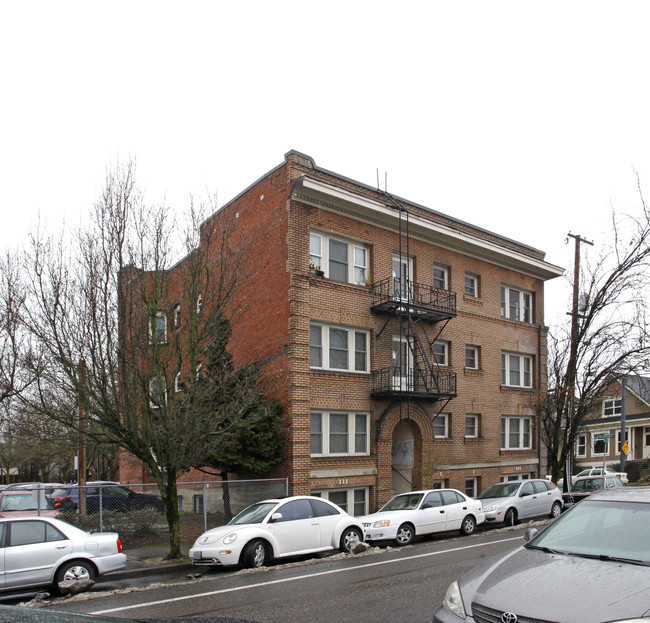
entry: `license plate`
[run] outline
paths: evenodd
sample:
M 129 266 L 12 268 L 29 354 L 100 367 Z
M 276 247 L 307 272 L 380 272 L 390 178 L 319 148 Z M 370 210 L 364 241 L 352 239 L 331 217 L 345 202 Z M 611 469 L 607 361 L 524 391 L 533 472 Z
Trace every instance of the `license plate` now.
M 192 555 L 193 559 L 201 559 L 202 557 L 202 553 L 199 551 L 194 551 Z

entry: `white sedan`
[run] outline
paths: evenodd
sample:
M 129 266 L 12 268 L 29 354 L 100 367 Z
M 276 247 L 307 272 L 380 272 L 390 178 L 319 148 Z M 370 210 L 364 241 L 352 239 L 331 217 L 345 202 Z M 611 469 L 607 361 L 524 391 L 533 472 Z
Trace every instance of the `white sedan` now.
M 204 533 L 196 540 L 189 552 L 192 565 L 199 565 L 261 567 L 265 562 L 278 558 L 308 554 L 337 549 L 348 553 L 354 543 L 363 540 L 363 530 L 360 522 L 336 505 L 324 499 L 311 496 L 295 496 L 290 498 L 265 500 L 248 507 L 231 520 L 227 525 L 214 528 Z
M 393 540 L 397 545 L 407 545 L 418 535 L 458 530 L 463 536 L 473 533 L 477 525 L 485 520 L 481 502 L 475 500 L 454 489 L 437 489 L 411 492 L 395 496 L 377 512 L 360 518 L 364 528 L 365 541 Z
M 97 576 L 124 568 L 127 556 L 122 552 L 122 544 L 117 533 L 90 533 L 55 518 L 39 516 L 0 519 L 0 541 L 3 545 L 0 561 L 0 590 L 11 591 L 49 585 L 56 591 L 58 582 L 80 579 L 94 580 Z

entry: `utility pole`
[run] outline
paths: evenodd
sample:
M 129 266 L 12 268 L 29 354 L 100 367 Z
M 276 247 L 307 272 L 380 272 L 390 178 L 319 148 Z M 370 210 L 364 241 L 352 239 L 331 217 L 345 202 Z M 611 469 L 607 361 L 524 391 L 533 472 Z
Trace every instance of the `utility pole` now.
M 85 429 L 85 399 L 86 367 L 85 361 L 81 360 L 79 364 L 79 384 L 80 388 L 79 393 L 79 440 L 78 463 L 78 511 L 81 515 L 85 515 L 87 510 L 86 481 L 86 458 L 85 447 L 86 441 L 84 429 Z
M 576 378 L 577 374 L 577 351 L 578 347 L 579 311 L 580 246 L 582 242 L 593 246 L 593 243 L 577 235 L 569 233 L 568 237 L 573 238 L 575 242 L 573 294 L 571 317 L 570 351 L 567 369 L 567 397 L 568 403 L 566 429 L 567 433 L 567 439 L 570 439 L 573 420 Z M 572 473 L 573 451 L 573 444 L 567 448 L 564 484 L 563 489 L 567 492 Z

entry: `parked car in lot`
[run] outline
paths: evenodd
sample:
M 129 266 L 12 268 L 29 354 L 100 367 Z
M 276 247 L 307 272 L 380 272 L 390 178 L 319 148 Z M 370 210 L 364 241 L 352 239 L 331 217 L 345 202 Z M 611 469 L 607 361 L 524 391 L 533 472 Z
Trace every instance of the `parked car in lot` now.
M 645 621 L 650 608 L 650 489 L 618 487 L 596 493 L 575 506 L 540 532 L 534 527 L 526 531 L 527 544 L 512 551 L 486 561 L 450 585 L 443 603 L 434 614 L 433 623 L 447 623 L 495 621 L 504 622 L 531 621 L 583 623 L 601 623 L 613 621 Z
M 39 516 L 44 516 L 55 517 L 59 515 L 59 511 L 54 509 L 52 503 L 47 497 L 40 495 L 35 490 L 34 492 L 24 489 L 5 489 L 0 491 L 0 517 Z
M 395 496 L 375 513 L 360 518 L 364 531 L 365 540 L 370 542 L 374 541 L 391 540 L 397 545 L 407 545 L 417 536 L 433 533 L 459 530 L 463 536 L 473 533 L 477 525 L 485 520 L 481 503 L 468 497 L 455 489 L 430 490 L 416 491 Z
M 563 505 L 562 495 L 559 489 L 550 481 L 543 479 L 529 479 L 504 482 L 492 486 L 478 496 L 478 500 L 482 503 L 486 524 L 504 524 L 508 526 L 513 526 L 520 520 L 546 515 L 555 518 L 561 514 Z
M 566 510 L 580 501 L 598 491 L 605 489 L 609 489 L 624 486 L 621 480 L 615 476 L 605 476 L 593 477 L 589 476 L 579 478 L 573 483 L 571 491 L 562 494 L 564 502 L 564 509 Z
M 571 476 L 572 484 L 579 478 L 591 476 L 601 476 L 605 475 L 618 477 L 622 482 L 624 484 L 628 484 L 629 480 L 626 472 L 618 472 L 610 468 L 600 466 L 600 467 L 587 468 L 581 471 L 577 474 Z M 558 487 L 562 487 L 564 479 L 562 478 L 558 480 Z
M 259 502 L 243 510 L 226 525 L 211 529 L 200 536 L 188 552 L 193 565 L 212 565 L 217 566 L 240 565 L 248 567 L 260 567 L 272 559 L 339 549 L 348 553 L 354 542 L 363 540 L 363 528 L 359 521 L 328 500 L 312 496 L 295 496 L 282 499 L 272 499 Z
M 40 586 L 55 586 L 61 581 L 75 579 L 93 579 L 100 575 L 123 568 L 126 563 L 126 555 L 122 553 L 122 545 L 117 533 L 89 533 L 55 518 L 45 517 L 23 517 L 8 519 L 0 519 L 0 542 L 2 549 L 0 560 L 0 591 L 12 591 Z
M 159 496 L 155 495 L 136 492 L 118 483 L 97 481 L 88 483 L 85 487 L 86 493 L 86 508 L 89 513 L 99 512 L 100 508 L 104 511 L 112 511 L 123 512 L 146 509 L 161 513 L 165 512 L 165 506 L 163 501 Z M 54 491 L 50 495 L 54 508 L 63 512 L 78 509 L 79 501 L 79 487 L 75 485 L 68 485 Z

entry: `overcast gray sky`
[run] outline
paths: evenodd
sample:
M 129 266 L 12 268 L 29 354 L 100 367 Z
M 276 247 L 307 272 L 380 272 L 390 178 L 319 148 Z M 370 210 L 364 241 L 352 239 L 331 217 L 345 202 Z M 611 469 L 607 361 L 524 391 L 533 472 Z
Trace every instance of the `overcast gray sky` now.
M 309 154 L 321 166 L 373 186 L 388 173 L 388 191 L 546 251 L 548 261 L 572 270 L 573 246 L 563 244 L 569 230 L 601 244 L 608 240 L 610 206 L 626 212 L 639 203 L 634 170 L 650 190 L 649 9 L 648 1 L 407 1 L 182 1 L 4 1 L 0 3 L 0 172 L 1 246 L 19 244 L 40 215 L 50 229 L 77 224 L 100 193 L 107 168 L 118 159 L 137 158 L 139 179 L 151 201 L 165 199 L 173 208 L 185 208 L 189 195 L 204 196 L 216 192 L 222 205 L 279 162 L 290 148 Z M 547 288 L 548 311 L 563 314 L 566 291 L 557 283 Z

